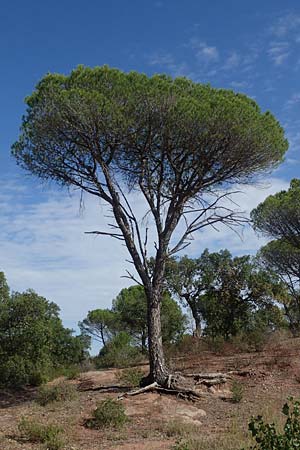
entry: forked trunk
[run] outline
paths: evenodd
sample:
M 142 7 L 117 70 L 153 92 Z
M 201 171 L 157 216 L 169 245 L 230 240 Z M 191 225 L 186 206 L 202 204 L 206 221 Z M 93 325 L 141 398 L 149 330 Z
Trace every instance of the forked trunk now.
M 160 309 L 161 304 L 161 300 L 158 295 L 152 293 L 147 295 L 148 307 L 148 341 L 149 351 L 150 373 L 150 382 L 156 382 L 161 386 L 165 385 L 166 381 L 168 377 L 168 372 L 165 361 L 162 342 L 161 322 Z

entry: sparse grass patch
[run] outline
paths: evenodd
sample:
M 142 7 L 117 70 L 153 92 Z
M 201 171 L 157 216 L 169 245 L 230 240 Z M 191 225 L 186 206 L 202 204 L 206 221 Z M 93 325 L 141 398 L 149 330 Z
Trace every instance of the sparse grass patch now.
M 61 428 L 55 425 L 47 425 L 41 424 L 25 418 L 22 418 L 18 425 L 18 429 L 20 433 L 22 438 L 30 442 L 35 443 L 42 443 L 45 450 L 59 450 L 63 448 L 64 442 L 61 437 L 62 432 Z
M 115 376 L 117 381 L 124 386 L 133 387 L 138 387 L 142 378 L 144 375 L 143 371 L 139 368 L 134 367 L 125 369 L 118 371 Z
M 60 383 L 48 386 L 44 385 L 39 388 L 37 394 L 36 401 L 39 405 L 44 406 L 49 403 L 56 402 L 60 402 L 74 399 L 76 397 L 77 393 L 75 386 L 65 382 L 60 382 Z
M 179 437 L 177 438 L 187 437 L 191 435 L 192 434 L 197 433 L 198 429 L 198 427 L 192 424 L 188 423 L 178 420 L 172 420 L 167 423 L 167 424 L 163 426 L 163 430 L 162 431 L 169 437 Z
M 85 425 L 89 428 L 97 429 L 110 428 L 120 428 L 128 421 L 123 404 L 117 400 L 108 398 L 100 402 L 97 407 L 93 412 L 93 418 L 86 420 Z

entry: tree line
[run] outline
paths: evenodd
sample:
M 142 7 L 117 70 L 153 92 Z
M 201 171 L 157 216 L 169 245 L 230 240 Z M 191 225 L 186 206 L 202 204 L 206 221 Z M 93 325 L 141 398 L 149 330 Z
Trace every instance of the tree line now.
M 294 336 L 299 336 L 300 329 L 300 179 L 291 181 L 289 189 L 270 196 L 253 211 L 251 216 L 255 230 L 275 238 L 260 249 L 256 256 L 232 256 L 228 249 L 210 253 L 207 248 L 197 259 L 184 256 L 180 258 L 170 257 L 166 263 L 161 306 L 162 341 L 165 346 L 178 344 L 187 332 L 188 320 L 180 305 L 191 312 L 195 337 L 222 338 L 226 340 L 239 336 L 246 340 L 250 336 L 256 339 L 280 329 L 289 329 Z M 100 366 L 120 366 L 137 362 L 148 355 L 149 338 L 147 297 L 143 286 L 137 285 L 122 289 L 113 301 L 110 309 L 91 310 L 79 324 L 81 334 L 75 337 L 73 331 L 64 327 L 59 316 L 59 307 L 30 289 L 22 293 L 10 292 L 4 273 L 0 271 L 0 385 L 15 387 L 27 384 L 39 384 L 63 369 L 83 362 L 89 357 L 88 350 L 92 339 L 99 340 L 101 347 L 96 363 Z M 156 262 L 151 258 L 148 263 L 151 268 Z
M 17 388 L 27 384 L 38 385 L 59 374 L 63 373 L 63 370 L 84 361 L 87 357 L 91 339 L 87 336 L 73 336 L 73 330 L 64 327 L 59 316 L 59 306 L 47 300 L 30 289 L 24 292 L 10 292 L 4 273 L 0 271 L 0 386 Z

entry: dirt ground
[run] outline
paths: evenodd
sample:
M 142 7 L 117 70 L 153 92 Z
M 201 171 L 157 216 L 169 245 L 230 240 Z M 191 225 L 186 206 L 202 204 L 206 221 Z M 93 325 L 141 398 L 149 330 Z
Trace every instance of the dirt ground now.
M 17 425 L 22 417 L 30 418 L 38 422 L 57 424 L 63 428 L 66 445 L 65 450 L 98 450 L 102 449 L 131 450 L 164 450 L 171 449 L 177 440 L 192 434 L 204 442 L 196 448 L 210 450 L 242 448 L 239 444 L 247 441 L 247 423 L 252 415 L 263 414 L 267 420 L 281 421 L 280 409 L 288 396 L 300 397 L 300 339 L 294 339 L 270 344 L 264 352 L 232 354 L 217 354 L 206 351 L 199 354 L 195 353 L 175 358 L 171 361 L 173 369 L 186 373 L 240 371 L 239 375 L 235 374 L 229 382 L 203 393 L 199 401 L 194 403 L 171 396 L 157 393 L 147 393 L 121 400 L 130 419 L 123 429 L 102 431 L 85 428 L 84 423 L 100 400 L 108 397 L 115 398 L 120 394 L 115 370 L 96 371 L 83 373 L 79 379 L 66 382 L 75 384 L 77 388 L 95 390 L 79 391 L 77 397 L 72 401 L 52 403 L 44 407 L 40 406 L 34 401 L 36 390 L 32 388 L 14 395 L 0 391 L 0 450 L 36 450 L 41 448 L 40 444 L 28 442 L 21 440 Z M 234 379 L 243 389 L 242 400 L 238 403 L 233 403 L 231 387 Z M 226 440 L 231 443 L 222 445 Z M 147 371 L 146 365 L 142 370 Z

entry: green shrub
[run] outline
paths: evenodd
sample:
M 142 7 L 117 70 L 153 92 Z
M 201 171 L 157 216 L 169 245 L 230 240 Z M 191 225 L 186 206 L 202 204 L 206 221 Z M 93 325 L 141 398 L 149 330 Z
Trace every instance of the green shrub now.
M 99 368 L 115 367 L 119 368 L 133 366 L 138 364 L 143 358 L 143 356 L 138 348 L 133 345 L 131 336 L 130 336 L 125 332 L 120 332 L 105 345 L 101 350 L 99 356 L 95 359 L 96 367 Z
M 255 446 L 251 447 L 251 450 L 298 450 L 300 447 L 300 401 L 294 401 L 293 398 L 289 398 L 289 402 L 284 405 L 281 412 L 286 416 L 286 420 L 282 434 L 278 431 L 273 423 L 269 424 L 264 422 L 262 416 L 258 416 L 257 418 L 252 418 L 249 424 L 249 429 L 256 442 Z
M 243 397 L 243 387 L 241 383 L 235 380 L 234 379 L 231 387 L 232 401 L 235 403 L 240 403 Z
M 127 418 L 123 404 L 114 399 L 105 399 L 99 403 L 97 407 L 93 412 L 93 417 L 85 422 L 88 428 L 100 429 L 105 428 L 120 428 L 127 422 L 128 418 Z
M 172 450 L 191 450 L 191 448 L 188 444 L 187 442 L 180 440 L 178 442 L 177 440 L 175 444 L 172 448 Z
M 55 425 L 46 425 L 34 422 L 33 420 L 29 420 L 23 417 L 18 426 L 21 437 L 33 443 L 39 443 L 44 444 L 44 448 L 47 450 L 58 450 L 63 449 L 64 443 L 60 435 L 62 432 L 61 428 Z
M 42 406 L 48 405 L 48 403 L 65 401 L 74 399 L 77 394 L 77 390 L 76 390 L 75 386 L 65 382 L 61 382 L 54 385 L 48 385 L 41 386 L 38 390 L 36 398 L 36 402 Z
M 121 384 L 125 386 L 134 387 L 138 387 L 140 384 L 140 382 L 144 375 L 143 371 L 139 368 L 131 367 L 133 368 L 128 368 L 118 371 L 115 376 L 116 376 L 117 381 Z
M 63 374 L 64 372 L 64 376 L 69 380 L 73 380 L 77 379 L 80 375 L 80 370 L 78 366 L 71 366 L 66 368 L 65 367 Z

